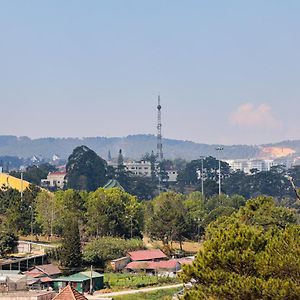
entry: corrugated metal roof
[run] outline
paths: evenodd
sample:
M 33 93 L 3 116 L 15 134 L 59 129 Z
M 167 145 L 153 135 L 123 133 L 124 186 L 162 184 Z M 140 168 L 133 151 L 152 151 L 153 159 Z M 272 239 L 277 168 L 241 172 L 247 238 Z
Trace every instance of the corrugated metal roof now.
M 52 264 L 46 264 L 42 265 L 39 265 L 35 266 L 35 268 L 49 276 L 55 275 L 62 274 L 61 270 L 56 265 Z
M 96 278 L 103 277 L 104 275 L 94 271 L 92 273 L 92 278 Z M 89 279 L 91 276 L 91 272 L 89 271 L 83 271 L 85 272 L 80 272 L 80 274 L 81 274 L 88 277 Z
M 86 271 L 84 272 L 80 272 L 69 276 L 57 278 L 58 279 L 54 279 L 54 281 L 62 281 L 67 282 L 71 281 L 76 282 L 82 282 L 90 279 L 91 275 L 91 273 L 90 271 Z M 93 279 L 96 278 L 103 277 L 103 274 L 101 274 L 97 272 L 93 271 L 92 277 Z
M 137 261 L 129 263 L 126 267 L 126 269 L 139 270 L 145 269 L 152 270 L 178 270 L 180 269 L 180 265 L 178 261 L 173 259 L 173 260 L 160 261 L 156 262 L 150 261 Z
M 158 249 L 152 249 L 150 250 L 143 250 L 128 252 L 129 255 L 132 261 L 144 261 L 158 259 L 164 259 L 168 257 L 160 250 Z
M 113 179 L 110 180 L 105 184 L 103 188 L 106 189 L 114 188 L 118 188 L 124 191 L 124 189 L 117 180 Z

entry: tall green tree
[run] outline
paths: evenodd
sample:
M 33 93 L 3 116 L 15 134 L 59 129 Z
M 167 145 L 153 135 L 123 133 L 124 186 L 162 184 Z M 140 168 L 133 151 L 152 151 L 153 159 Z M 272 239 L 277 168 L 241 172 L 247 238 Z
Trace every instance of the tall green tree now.
M 186 238 L 189 237 L 190 232 L 189 228 L 190 224 L 185 206 L 184 205 L 184 197 L 182 194 L 178 194 L 174 192 L 168 192 L 160 194 L 149 204 L 153 207 L 148 207 L 147 211 L 146 230 L 148 234 L 151 238 L 156 239 L 162 241 L 164 245 L 168 246 L 170 242 L 175 241 L 179 241 L 181 244 L 185 237 Z M 148 213 L 151 211 L 153 213 Z
M 35 218 L 35 214 L 31 212 L 34 212 L 34 201 L 39 191 L 37 187 L 30 185 L 23 193 L 22 199 L 19 191 L 10 188 L 2 190 L 0 193 L 0 199 L 3 205 L 3 215 L 5 222 L 3 222 L 4 226 L 10 231 L 14 232 L 16 234 L 29 234 L 31 229 L 31 221 L 34 226 Z
M 199 171 L 202 170 L 202 159 L 197 159 L 190 162 L 186 164 L 184 169 L 179 170 L 177 179 L 179 187 L 183 191 L 186 186 L 193 186 L 199 189 L 201 181 L 198 174 Z M 210 156 L 203 159 L 203 171 L 205 179 L 204 185 L 206 185 L 204 189 L 206 195 L 211 195 L 216 194 L 218 190 L 215 190 L 219 176 L 218 172 L 219 166 L 219 161 L 215 158 Z M 231 172 L 230 170 L 230 166 L 225 162 L 221 161 L 221 173 L 222 179 L 229 177 Z
M 277 207 L 271 198 L 258 198 L 250 201 L 236 213 L 228 217 L 223 217 L 211 224 L 207 234 L 207 240 L 204 244 L 204 248 L 198 254 L 193 264 L 184 268 L 180 276 L 184 282 L 194 282 L 193 287 L 185 293 L 184 299 L 300 299 L 299 278 L 300 264 L 298 259 L 300 248 L 300 225 L 292 225 L 296 222 L 294 212 L 289 209 Z M 294 265 L 292 262 L 295 256 Z
M 87 200 L 87 219 L 88 231 L 91 235 L 98 236 L 116 236 L 129 238 L 137 236 L 140 237 L 143 224 L 143 214 L 141 205 L 135 197 L 120 189 L 114 188 L 106 190 L 102 188 L 90 194 Z
M 106 182 L 106 170 L 107 164 L 105 160 L 101 158 L 92 150 L 85 146 L 81 146 L 74 149 L 68 160 L 66 167 L 67 175 L 67 186 L 73 189 L 80 190 L 95 191 L 99 187 L 103 186 Z
M 38 195 L 35 200 L 35 204 L 36 220 L 39 225 L 40 225 L 42 229 L 42 233 L 48 236 L 52 237 L 54 233 L 57 233 L 56 228 L 57 223 L 59 215 L 61 214 L 61 211 L 54 194 L 47 191 L 41 191 Z
M 55 201 L 54 208 L 57 212 L 57 217 L 55 223 L 55 229 L 58 234 L 62 231 L 63 225 L 66 222 L 70 219 L 73 219 L 80 223 L 80 224 L 84 222 L 85 218 L 85 210 L 86 212 L 85 204 L 85 200 L 83 197 L 84 193 L 80 192 L 70 189 L 63 191 L 57 191 L 55 194 Z
M 82 263 L 82 256 L 80 238 L 78 223 L 77 219 L 73 219 L 69 218 L 65 223 L 63 229 L 63 237 L 60 255 L 60 264 L 63 268 L 72 269 L 76 268 L 80 268 Z

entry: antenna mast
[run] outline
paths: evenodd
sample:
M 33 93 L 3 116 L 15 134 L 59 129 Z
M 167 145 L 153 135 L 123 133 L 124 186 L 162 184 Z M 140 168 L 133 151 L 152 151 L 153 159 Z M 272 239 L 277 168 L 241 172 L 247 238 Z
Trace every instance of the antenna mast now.
M 161 162 L 163 160 L 163 156 L 162 139 L 162 131 L 161 114 L 161 107 L 162 109 L 160 102 L 160 94 L 158 97 L 157 115 L 157 158 L 158 162 Z

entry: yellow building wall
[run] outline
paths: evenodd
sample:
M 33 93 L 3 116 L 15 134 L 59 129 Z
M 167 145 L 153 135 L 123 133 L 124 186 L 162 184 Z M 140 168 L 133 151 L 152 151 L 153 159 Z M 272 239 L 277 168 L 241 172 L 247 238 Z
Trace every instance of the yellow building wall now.
M 21 179 L 17 178 L 14 177 L 4 173 L 0 173 L 0 189 L 4 185 L 18 190 L 21 191 Z M 23 190 L 24 190 L 28 187 L 30 183 L 24 180 L 23 181 Z

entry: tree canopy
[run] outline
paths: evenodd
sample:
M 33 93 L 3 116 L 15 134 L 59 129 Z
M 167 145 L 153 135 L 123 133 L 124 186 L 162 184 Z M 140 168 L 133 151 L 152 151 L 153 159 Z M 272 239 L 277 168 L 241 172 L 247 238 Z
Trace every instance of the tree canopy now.
M 68 161 L 66 166 L 67 176 L 67 186 L 72 189 L 81 190 L 94 191 L 98 188 L 102 186 L 106 183 L 106 168 L 107 164 L 105 160 L 101 158 L 92 150 L 85 146 L 81 146 L 74 149 L 72 154 L 69 156 Z
M 185 293 L 184 299 L 300 299 L 299 279 L 300 267 L 300 226 L 296 224 L 295 212 L 289 209 L 277 207 L 272 199 L 261 197 L 250 201 L 236 213 L 226 217 L 222 217 L 210 225 L 207 234 L 207 239 L 202 250 L 198 254 L 192 266 L 186 266 L 180 276 L 184 282 L 193 282 L 193 287 Z

